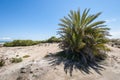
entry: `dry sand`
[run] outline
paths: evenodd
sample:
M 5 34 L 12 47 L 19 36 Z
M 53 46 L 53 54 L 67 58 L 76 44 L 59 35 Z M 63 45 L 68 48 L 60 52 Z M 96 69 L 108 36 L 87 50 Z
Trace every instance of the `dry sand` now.
M 47 59 L 43 57 L 51 53 L 55 53 L 61 51 L 61 50 L 58 46 L 58 44 L 40 44 L 42 45 L 38 45 L 26 47 L 0 47 L 0 55 L 4 55 L 7 59 L 6 60 L 7 63 L 2 67 L 0 69 L 0 80 L 120 80 L 120 49 L 108 46 L 111 48 L 111 52 L 108 53 L 108 58 L 104 61 L 101 64 L 102 68 L 103 67 L 105 68 L 101 70 L 100 71 L 101 74 L 99 74 L 93 69 L 89 69 L 91 73 L 88 74 L 83 71 L 81 71 L 77 69 L 72 71 L 72 76 L 69 75 L 69 72 L 66 74 L 64 70 L 64 64 L 57 65 L 55 66 L 51 66 L 50 61 Z M 27 58 L 23 58 L 23 61 L 19 63 L 10 63 L 9 60 L 10 59 L 13 57 L 20 56 L 18 57 L 23 57 L 25 55 L 29 55 L 31 56 Z

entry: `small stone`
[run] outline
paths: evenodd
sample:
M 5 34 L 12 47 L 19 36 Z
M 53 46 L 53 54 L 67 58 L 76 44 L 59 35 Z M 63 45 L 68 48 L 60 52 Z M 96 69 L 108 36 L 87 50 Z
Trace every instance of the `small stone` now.
M 37 67 L 36 70 L 39 70 Z
M 57 68 L 54 68 L 55 71 Z
M 33 71 L 30 71 L 30 73 L 33 73 Z
M 23 78 L 21 77 L 19 77 L 15 80 L 23 80 Z
M 120 61 L 116 62 L 119 64 L 120 64 Z
M 26 68 L 21 68 L 20 73 L 26 73 L 27 72 Z
M 19 55 L 16 55 L 16 57 L 19 57 Z

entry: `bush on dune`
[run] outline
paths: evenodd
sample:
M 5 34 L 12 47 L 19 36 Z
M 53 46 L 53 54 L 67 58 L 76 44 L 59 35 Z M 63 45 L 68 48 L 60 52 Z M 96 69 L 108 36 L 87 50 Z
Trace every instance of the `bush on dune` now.
M 28 40 L 13 40 L 15 41 L 5 43 L 4 46 L 8 47 L 21 46 L 28 46 L 35 45 L 40 43 L 40 41 L 36 41 Z
M 23 60 L 20 56 L 19 58 L 15 57 L 17 58 L 12 58 L 11 62 L 14 63 L 18 63 L 23 61 Z
M 59 38 L 55 38 L 57 37 L 54 36 L 50 37 L 50 38 L 46 40 L 39 41 L 25 40 L 15 40 L 11 42 L 7 42 L 2 46 L 9 47 L 22 46 L 30 46 L 35 45 L 41 43 L 57 43 L 61 42 L 61 39 Z
M 24 55 L 23 58 L 27 58 L 31 56 L 29 55 Z
M 53 36 L 47 40 L 45 41 L 48 43 L 56 43 L 54 42 L 58 43 L 62 41 L 61 40 L 60 38 L 55 38 L 57 37 Z
M 5 65 L 5 60 L 4 59 L 0 59 L 0 67 L 1 67 Z
M 120 39 L 112 39 L 110 40 L 110 44 L 113 48 L 114 47 L 120 48 Z
M 5 62 L 6 60 L 4 55 L 0 55 L 0 67 L 4 66 L 5 64 Z
M 6 44 L 5 42 L 3 46 L 8 47 L 12 47 L 13 45 L 13 43 L 11 42 L 6 42 Z
M 57 43 L 61 42 L 61 38 L 57 38 L 54 36 L 50 37 L 49 39 L 40 41 L 42 43 Z

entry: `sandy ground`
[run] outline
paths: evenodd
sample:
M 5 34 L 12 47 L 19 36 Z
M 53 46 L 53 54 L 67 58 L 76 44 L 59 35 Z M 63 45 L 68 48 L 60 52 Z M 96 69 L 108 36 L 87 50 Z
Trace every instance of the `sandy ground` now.
M 1 67 L 0 70 L 0 80 L 120 80 L 120 49 L 108 46 L 111 48 L 111 52 L 108 52 L 108 58 L 100 64 L 105 68 L 103 69 L 101 69 L 100 72 L 102 74 L 99 74 L 94 70 L 90 68 L 91 69 L 89 69 L 91 73 L 86 73 L 77 69 L 72 71 L 72 76 L 69 75 L 69 72 L 66 74 L 64 70 L 64 64 L 57 65 L 55 66 L 50 66 L 52 65 L 48 63 L 52 62 L 47 59 L 43 57 L 51 53 L 55 53 L 61 51 L 61 50 L 58 46 L 58 44 L 40 44 L 42 45 L 38 45 L 26 47 L 1 47 L 0 50 L 0 55 L 4 55 L 7 59 L 6 58 L 6 62 L 5 66 Z M 9 60 L 10 59 L 13 57 L 20 56 L 18 57 L 23 57 L 25 55 L 29 55 L 31 56 L 27 58 L 23 58 L 23 61 L 19 63 L 10 63 Z

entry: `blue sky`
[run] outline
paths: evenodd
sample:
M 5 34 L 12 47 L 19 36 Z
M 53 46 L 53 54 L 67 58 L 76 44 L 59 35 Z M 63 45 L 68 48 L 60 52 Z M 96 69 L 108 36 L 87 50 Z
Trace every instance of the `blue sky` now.
M 79 8 L 82 10 L 86 8 L 91 8 L 91 9 L 90 13 L 95 14 L 93 13 L 102 12 L 102 15 L 97 19 L 99 20 L 103 20 L 107 21 L 106 24 L 107 24 L 109 28 L 111 28 L 110 32 L 113 36 L 112 37 L 116 38 L 120 38 L 120 29 L 119 25 L 120 21 L 120 11 L 119 6 L 120 0 L 0 0 L 0 40 L 21 39 L 28 39 L 39 40 L 46 39 L 54 35 L 56 36 L 58 27 L 59 29 L 58 23 L 60 23 L 59 19 L 63 18 L 63 16 L 66 16 L 69 12 L 71 10 L 76 10 Z

